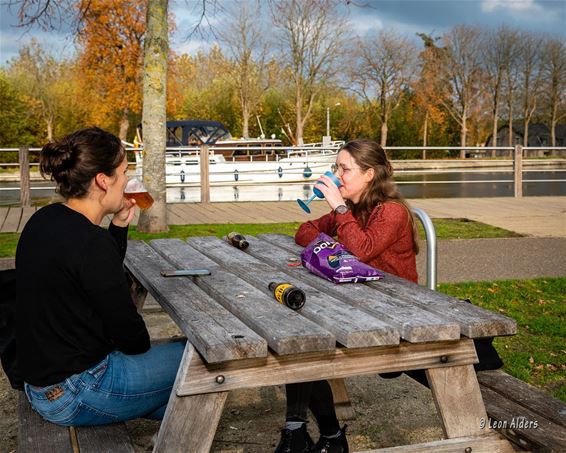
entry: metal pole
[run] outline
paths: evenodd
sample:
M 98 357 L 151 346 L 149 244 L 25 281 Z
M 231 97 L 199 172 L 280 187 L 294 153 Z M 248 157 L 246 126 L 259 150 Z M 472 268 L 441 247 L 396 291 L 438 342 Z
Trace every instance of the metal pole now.
M 436 290 L 437 278 L 437 243 L 435 229 L 430 218 L 423 209 L 413 207 L 412 211 L 421 222 L 424 228 L 427 245 L 427 267 L 426 271 L 427 275 L 427 287 L 432 290 Z
M 331 108 L 327 107 L 326 112 L 326 136 L 330 136 L 330 117 L 329 113 L 330 109 Z
M 516 145 L 514 151 L 513 158 L 514 180 L 514 197 L 523 197 L 522 188 L 522 161 L 523 147 L 520 145 Z

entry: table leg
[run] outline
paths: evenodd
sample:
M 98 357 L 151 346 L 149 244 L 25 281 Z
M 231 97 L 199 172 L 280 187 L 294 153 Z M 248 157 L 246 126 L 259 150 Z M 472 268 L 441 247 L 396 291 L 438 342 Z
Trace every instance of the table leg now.
M 445 435 L 449 438 L 484 435 L 487 431 L 485 427 L 487 416 L 476 375 L 472 365 L 445 367 L 425 370 L 436 406 L 442 422 Z
M 148 292 L 142 284 L 136 279 L 132 273 L 128 272 L 128 274 L 130 281 L 130 294 L 138 312 L 141 313 L 143 307 L 147 296 Z
M 338 378 L 336 379 L 329 379 L 328 381 L 331 387 L 334 401 L 335 408 L 338 419 L 343 420 L 355 420 L 355 414 L 353 409 L 351 403 L 346 386 L 344 378 Z
M 179 385 L 190 371 L 191 363 L 200 361 L 198 354 L 192 345 L 187 342 L 179 370 L 158 435 L 158 439 L 154 448 L 154 453 L 204 453 L 209 452 L 211 447 L 228 393 L 224 392 L 201 394 L 189 396 L 178 396 L 176 391 Z

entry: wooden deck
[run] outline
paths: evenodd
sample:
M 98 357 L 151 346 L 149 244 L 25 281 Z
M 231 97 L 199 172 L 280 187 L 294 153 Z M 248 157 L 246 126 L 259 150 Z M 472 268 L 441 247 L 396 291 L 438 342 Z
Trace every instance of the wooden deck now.
M 423 208 L 431 218 L 466 218 L 500 227 L 529 236 L 548 237 L 566 237 L 566 197 L 526 197 L 520 198 L 499 197 L 491 198 L 409 199 L 412 206 Z M 311 206 L 313 212 L 309 215 L 303 212 L 294 201 L 274 201 L 272 202 L 228 202 L 204 204 L 198 203 L 180 203 L 168 205 L 168 223 L 172 225 L 230 223 L 260 223 L 301 222 L 318 217 L 328 211 L 328 205 L 323 201 L 314 201 Z M 21 232 L 26 222 L 37 208 L 0 207 L 0 233 Z

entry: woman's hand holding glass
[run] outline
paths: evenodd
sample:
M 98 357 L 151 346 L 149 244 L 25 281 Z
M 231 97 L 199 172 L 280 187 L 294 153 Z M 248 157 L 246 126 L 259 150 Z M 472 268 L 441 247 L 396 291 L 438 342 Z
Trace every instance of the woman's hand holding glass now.
M 124 198 L 121 208 L 113 215 L 112 222 L 115 225 L 119 227 L 124 227 L 128 226 L 134 217 L 135 213 L 136 200 Z
M 317 180 L 322 184 L 317 184 L 317 189 L 323 194 L 325 199 L 332 210 L 341 205 L 346 205 L 345 201 L 340 192 L 340 189 L 332 178 L 325 174 L 324 174 Z

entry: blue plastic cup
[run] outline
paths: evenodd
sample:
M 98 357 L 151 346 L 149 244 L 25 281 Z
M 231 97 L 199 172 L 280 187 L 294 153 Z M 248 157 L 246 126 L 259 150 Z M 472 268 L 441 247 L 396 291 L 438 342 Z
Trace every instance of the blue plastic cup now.
M 323 199 L 324 195 L 316 186 L 320 184 L 325 184 L 322 182 L 318 181 L 313 188 L 313 195 L 306 201 L 300 200 L 302 199 L 297 199 L 297 202 L 299 205 L 305 212 L 310 213 L 310 209 L 308 206 L 313 199 L 317 197 Z M 324 175 L 332 179 L 332 180 L 338 188 L 342 185 L 340 181 L 336 175 L 331 171 L 329 170 L 324 173 Z

